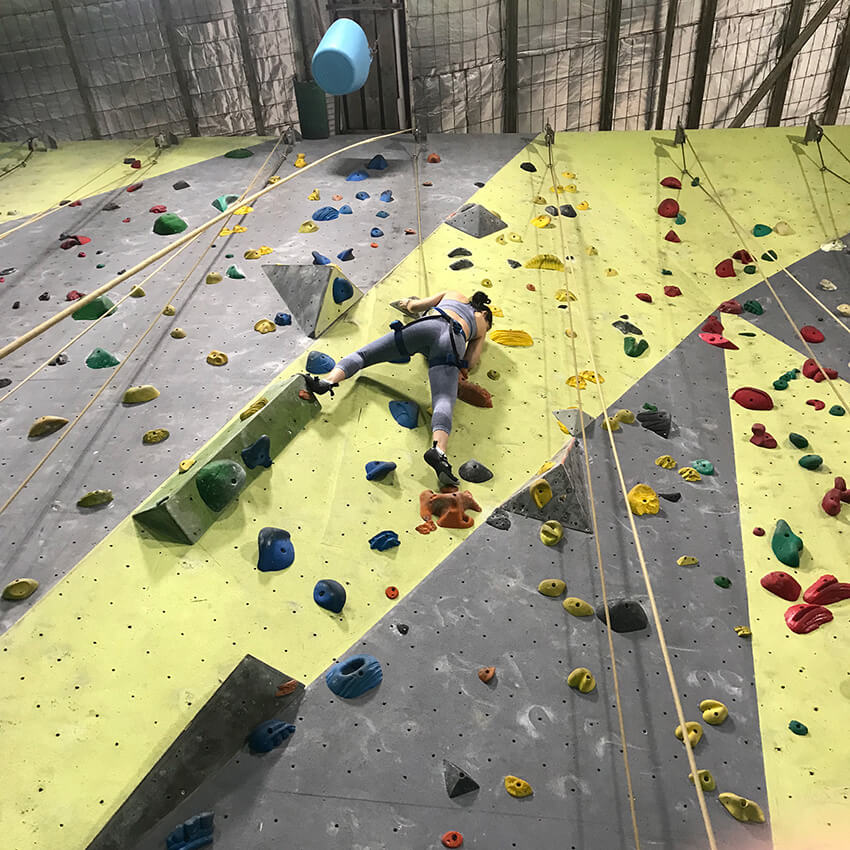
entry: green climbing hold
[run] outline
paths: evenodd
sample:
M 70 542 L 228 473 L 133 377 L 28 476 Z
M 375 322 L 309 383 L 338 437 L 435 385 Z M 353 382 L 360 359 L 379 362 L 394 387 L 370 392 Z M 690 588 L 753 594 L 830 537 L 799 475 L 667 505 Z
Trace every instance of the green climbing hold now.
M 770 226 L 762 224 L 756 224 L 753 228 L 753 235 L 757 237 L 763 237 L 768 235 L 772 232 L 772 228 Z
M 691 466 L 703 475 L 713 475 L 715 470 L 713 465 L 708 459 L 699 459 L 692 462 Z
M 809 441 L 804 436 L 794 432 L 789 433 L 789 439 L 792 444 L 796 447 L 800 449 L 806 449 L 809 445 Z
M 99 318 L 104 315 L 110 315 L 117 309 L 112 301 L 106 295 L 101 295 L 78 309 L 72 314 L 72 318 L 76 320 L 94 320 Z
M 105 267 L 105 264 L 101 263 L 99 264 L 97 264 L 96 267 L 97 269 L 101 269 Z
M 234 279 L 244 279 L 246 276 L 239 268 L 234 265 L 232 265 L 227 268 L 226 273 L 226 277 Z
M 247 158 L 253 156 L 253 152 L 247 149 L 243 148 L 237 148 L 239 149 L 234 149 L 224 154 L 224 158 L 238 159 Z
M 751 275 L 756 273 L 756 266 L 751 264 L 747 264 L 749 265 L 744 266 L 743 270 L 745 274 Z
M 789 730 L 796 735 L 804 736 L 808 734 L 808 729 L 806 725 L 796 720 L 790 721 L 788 726 Z
M 667 269 L 661 269 L 661 274 L 666 276 L 670 276 L 672 275 L 672 271 Z
M 842 406 L 838 405 L 833 405 L 828 411 L 830 415 L 837 416 L 841 416 L 845 415 L 845 410 Z
M 757 335 L 753 332 L 741 332 L 740 331 L 739 336 L 751 337 L 755 337 Z
M 116 357 L 106 350 L 98 347 L 91 352 L 86 359 L 86 365 L 90 368 L 95 369 L 106 368 L 118 365 L 120 361 Z
M 764 309 L 760 302 L 756 300 L 749 300 L 744 303 L 743 308 L 744 311 L 749 312 L 755 315 L 761 315 L 764 313 Z
M 684 215 L 680 212 L 676 215 L 675 222 L 678 225 L 682 225 L 686 223 L 686 219 Z
M 717 586 L 725 589 L 731 586 L 731 580 L 724 576 L 716 576 L 713 581 Z
M 216 460 L 208 463 L 198 471 L 195 481 L 199 494 L 206 505 L 213 511 L 220 511 L 235 498 L 246 482 L 246 472 L 241 465 L 231 460 Z
M 234 254 L 230 253 L 226 253 L 228 254 L 225 254 L 225 258 L 230 259 L 234 258 Z
M 768 262 L 772 262 L 777 259 L 778 255 L 774 250 L 769 250 L 761 255 L 761 259 Z
M 638 357 L 648 349 L 649 345 L 645 339 L 641 339 L 638 343 L 633 336 L 628 336 L 624 338 L 624 350 L 627 356 L 634 357 Z
M 696 176 L 692 178 L 691 183 L 691 187 L 695 187 L 699 186 L 700 182 L 700 178 Z
M 778 560 L 784 564 L 795 568 L 799 566 L 800 558 L 799 554 L 803 547 L 803 540 L 793 532 L 787 522 L 781 519 L 777 521 L 771 543 L 772 549 Z
M 218 197 L 212 202 L 212 206 L 222 212 L 223 212 L 233 203 L 239 199 L 239 195 L 227 194 Z
M 786 390 L 788 387 L 788 381 L 783 376 L 773 382 L 773 387 L 777 390 Z
M 651 403 L 647 402 L 646 401 L 643 405 L 643 409 L 649 411 L 653 412 L 657 412 L 658 409 L 657 406 Z
M 174 213 L 164 213 L 156 218 L 153 227 L 153 232 L 159 235 L 171 235 L 182 232 L 188 228 L 187 222 Z
M 798 462 L 801 467 L 810 470 L 817 470 L 822 464 L 824 459 L 820 456 L 815 454 L 806 454 L 799 458 Z

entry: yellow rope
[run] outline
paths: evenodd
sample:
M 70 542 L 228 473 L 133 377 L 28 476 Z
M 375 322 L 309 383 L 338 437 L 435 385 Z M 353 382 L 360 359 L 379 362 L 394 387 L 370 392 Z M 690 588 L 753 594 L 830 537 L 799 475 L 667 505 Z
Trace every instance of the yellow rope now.
M 424 284 L 425 289 L 424 294 L 426 298 L 431 294 L 426 264 L 424 255 L 421 210 L 421 200 L 419 159 L 421 150 L 421 146 L 419 142 L 414 140 L 415 144 L 413 156 L 413 167 L 417 216 L 418 255 L 420 270 Z

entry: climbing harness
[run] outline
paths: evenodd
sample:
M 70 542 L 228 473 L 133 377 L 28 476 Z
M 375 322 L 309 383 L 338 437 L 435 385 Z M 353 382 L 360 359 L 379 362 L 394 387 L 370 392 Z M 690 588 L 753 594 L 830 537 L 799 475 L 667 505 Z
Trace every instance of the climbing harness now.
M 392 362 L 405 363 L 410 361 L 411 355 L 404 342 L 403 335 L 404 329 L 420 322 L 432 320 L 444 320 L 450 324 L 453 332 L 450 336 L 452 355 L 436 356 L 428 359 L 428 367 L 444 365 L 450 365 L 462 369 L 468 369 L 468 362 L 459 355 L 455 340 L 455 333 L 459 333 L 466 342 L 467 338 L 459 321 L 448 315 L 445 311 L 438 307 L 433 307 L 438 315 L 434 316 L 426 316 L 412 321 L 405 325 L 399 320 L 395 320 L 390 324 L 390 328 L 394 333 L 396 347 L 402 359 Z

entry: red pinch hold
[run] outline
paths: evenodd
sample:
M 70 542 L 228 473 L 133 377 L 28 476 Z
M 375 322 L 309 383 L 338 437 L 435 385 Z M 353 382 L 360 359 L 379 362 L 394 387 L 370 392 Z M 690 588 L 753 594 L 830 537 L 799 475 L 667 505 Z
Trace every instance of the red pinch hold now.
M 785 620 L 789 629 L 798 634 L 805 634 L 814 631 L 823 624 L 832 620 L 834 616 L 830 610 L 820 605 L 798 604 L 788 608 L 785 614 Z
M 723 313 L 739 315 L 743 313 L 743 307 L 736 299 L 731 299 L 721 303 L 718 308 L 719 311 Z
M 824 496 L 822 502 L 822 508 L 829 516 L 837 516 L 840 512 L 842 503 L 850 503 L 850 492 L 843 477 L 836 477 L 834 480 L 834 485 Z
M 680 237 L 676 234 L 674 230 L 670 229 L 664 237 L 666 241 L 674 243 L 680 243 L 681 241 Z
M 678 178 L 671 176 L 663 178 L 659 184 L 667 188 L 680 190 L 682 187 L 681 181 Z
M 727 258 L 716 265 L 715 272 L 717 276 L 722 278 L 735 277 L 736 275 L 734 268 L 733 261 Z
M 724 327 L 718 318 L 712 314 L 708 318 L 700 330 L 705 333 L 723 335 Z
M 659 215 L 666 218 L 675 218 L 679 212 L 679 203 L 674 199 L 669 198 L 661 201 L 657 210 Z
M 766 430 L 766 428 L 763 424 L 757 423 L 752 425 L 752 431 L 753 435 L 750 439 L 750 442 L 759 447 L 772 449 L 777 447 L 777 441 Z
M 828 377 L 831 379 L 835 379 L 839 376 L 837 371 L 828 367 L 824 366 L 822 371 L 811 357 L 803 363 L 802 371 L 804 376 L 812 379 L 816 382 L 820 383 Z
M 783 571 L 775 571 L 767 574 L 761 578 L 760 583 L 765 589 L 787 601 L 794 602 L 799 598 L 801 587 L 794 577 Z
M 806 342 L 813 343 L 822 343 L 825 339 L 824 334 L 816 327 L 809 325 L 805 325 L 800 328 L 800 334 Z
M 635 297 L 646 303 L 652 303 L 652 296 L 648 293 L 637 293 Z
M 806 404 L 814 407 L 817 412 L 825 408 L 825 403 L 821 400 L 815 399 L 807 400 Z
M 743 249 L 741 249 L 733 253 L 732 257 L 740 262 L 744 264 L 752 264 L 754 261 L 752 257 L 749 252 Z
M 739 347 L 729 340 L 720 334 L 704 333 L 699 333 L 700 339 L 716 347 L 733 350 L 738 350 Z
M 664 286 L 664 294 L 669 297 L 676 297 L 682 295 L 682 290 L 677 286 L 673 285 Z
M 773 402 L 771 397 L 766 391 L 751 387 L 742 387 L 734 392 L 731 397 L 735 401 L 745 409 L 767 411 L 773 409 Z
M 804 591 L 803 598 L 805 602 L 817 605 L 827 605 L 850 598 L 850 583 L 839 582 L 834 575 L 825 574 Z

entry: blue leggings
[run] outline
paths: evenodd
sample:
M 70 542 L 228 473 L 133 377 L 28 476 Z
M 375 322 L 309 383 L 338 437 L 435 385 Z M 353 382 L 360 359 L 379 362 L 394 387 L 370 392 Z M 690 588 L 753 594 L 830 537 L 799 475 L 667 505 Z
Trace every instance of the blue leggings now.
M 459 356 L 463 356 L 466 344 L 463 334 L 454 330 L 449 322 L 438 318 L 434 318 L 409 325 L 402 331 L 404 344 L 411 355 L 420 353 L 430 361 L 438 361 L 440 365 L 429 365 L 429 378 L 432 402 L 432 430 L 451 432 L 453 410 L 457 396 L 458 368 L 454 365 L 444 365 L 453 354 L 451 333 L 455 335 L 454 342 Z M 395 332 L 390 332 L 340 360 L 337 365 L 348 378 L 363 368 L 384 362 L 398 362 L 403 359 L 396 345 Z

